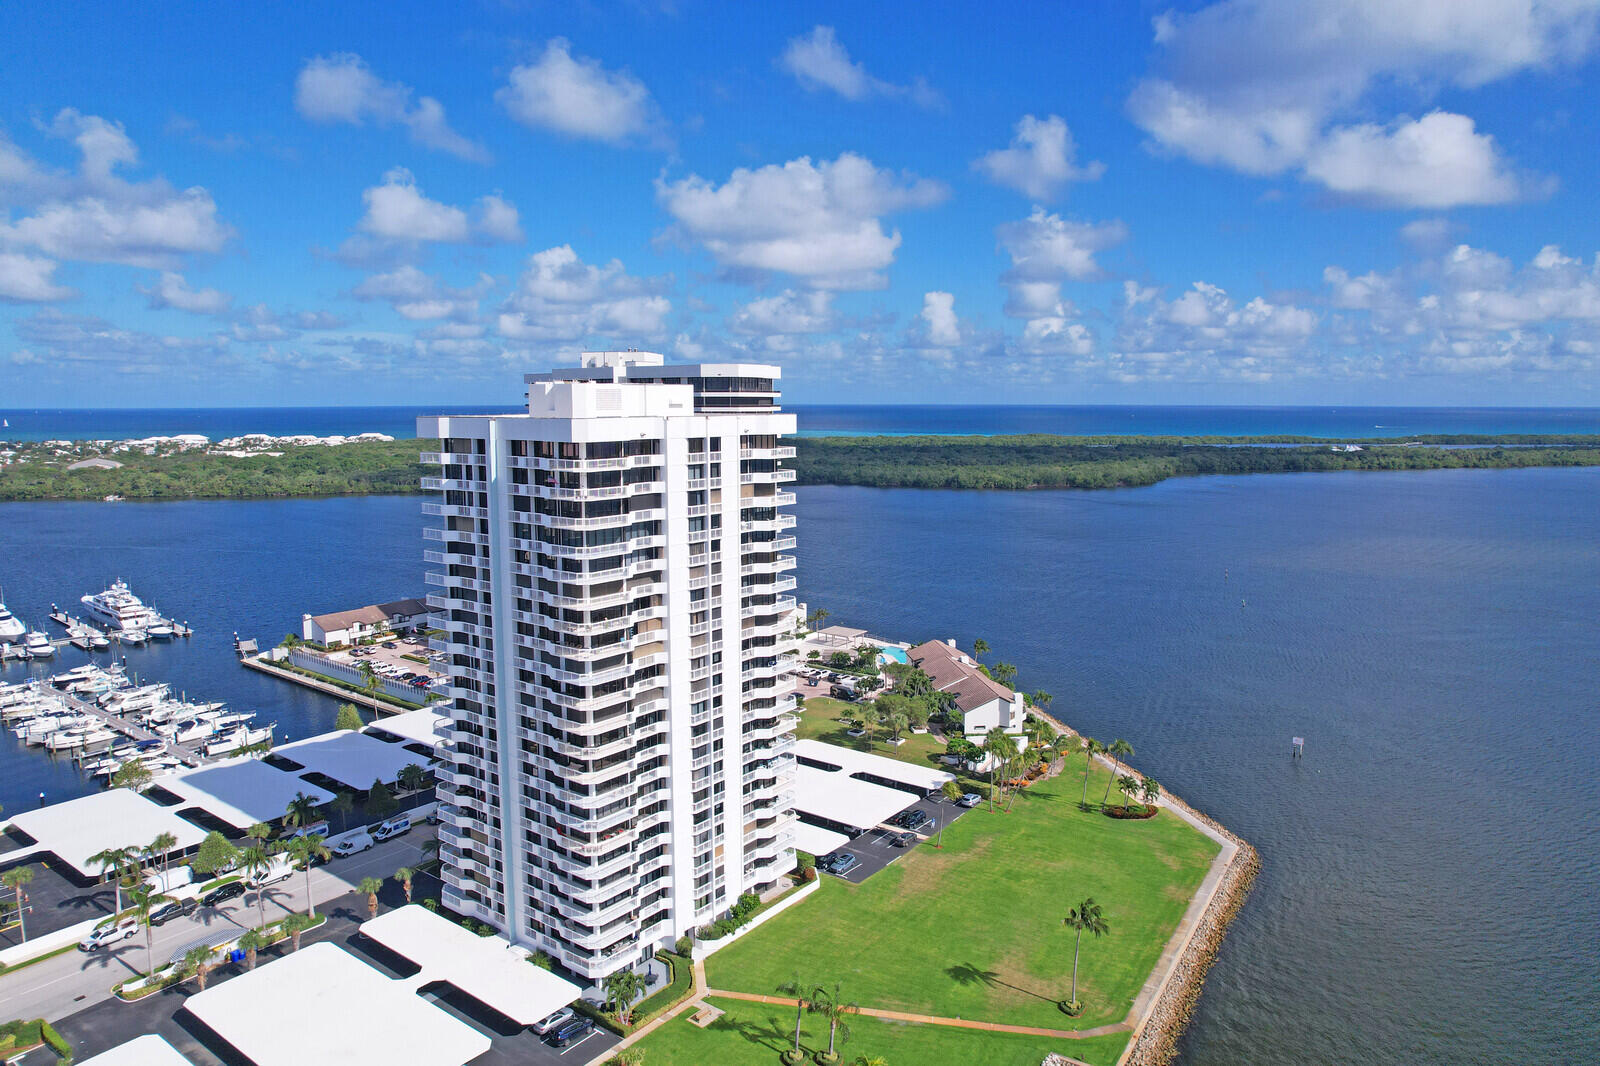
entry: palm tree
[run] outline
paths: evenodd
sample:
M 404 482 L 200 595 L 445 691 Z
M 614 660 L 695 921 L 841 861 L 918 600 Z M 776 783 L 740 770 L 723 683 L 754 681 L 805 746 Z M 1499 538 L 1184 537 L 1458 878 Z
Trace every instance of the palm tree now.
M 34 870 L 27 866 L 20 866 L 6 871 L 0 875 L 0 882 L 14 893 L 17 916 L 22 942 L 26 943 L 26 932 L 24 916 L 24 903 L 25 899 L 24 888 L 34 879 Z
M 412 902 L 413 879 L 416 871 L 408 867 L 402 866 L 395 871 L 392 878 L 402 886 L 407 903 Z
M 989 757 L 990 789 L 990 813 L 994 811 L 995 777 L 996 765 L 1007 765 L 1017 756 L 1017 746 L 1015 740 L 1007 734 L 999 726 L 991 728 L 986 736 L 982 749 Z
M 863 1054 L 858 1056 L 854 1061 L 853 1066 L 888 1066 L 887 1060 L 880 1055 L 871 1055 Z
M 259 930 L 252 929 L 245 932 L 238 940 L 238 946 L 246 952 L 246 962 L 247 970 L 252 970 L 256 967 L 258 951 L 268 946 L 268 940 L 265 934 Z
M 892 739 L 898 741 L 905 730 L 909 729 L 909 718 L 906 714 L 897 712 L 889 716 L 888 723 Z
M 1131 798 L 1137 791 L 1139 787 L 1138 781 L 1131 774 L 1123 774 L 1117 777 L 1117 789 L 1124 797 L 1124 808 L 1128 807 L 1131 803 Z
M 841 992 L 840 986 L 836 983 L 831 991 L 824 988 L 818 988 L 814 993 L 813 1009 L 827 1017 L 830 1026 L 828 1050 L 820 1061 L 837 1061 L 836 1043 L 847 1042 L 850 1036 L 849 1026 L 843 1021 L 843 1015 L 856 1011 L 856 1004 L 844 1002 Z
M 1080 808 L 1087 809 L 1087 789 L 1095 755 L 1105 749 L 1095 738 L 1084 736 L 1082 740 L 1082 749 L 1085 755 L 1085 771 L 1082 797 L 1080 803 Z
M 604 987 L 606 994 L 606 1004 L 625 1027 L 630 1023 L 633 1002 L 643 988 L 643 979 L 631 969 L 623 969 L 607 976 L 604 981 Z
M 171 832 L 163 831 L 155 837 L 145 850 L 146 856 L 152 859 L 159 855 L 161 861 L 162 871 L 162 883 L 163 891 L 172 888 L 168 879 L 170 851 L 178 845 L 178 840 Z
M 1105 749 L 1105 753 L 1111 756 L 1113 765 L 1112 775 L 1108 780 L 1101 807 L 1105 808 L 1111 786 L 1121 768 L 1120 757 L 1135 755 L 1133 747 L 1124 739 L 1119 738 Z
M 152 909 L 157 901 L 171 898 L 158 893 L 143 883 L 129 890 L 130 902 L 140 925 L 144 927 L 147 951 L 147 974 L 154 973 L 153 958 L 153 936 L 151 918 Z
M 315 801 L 309 796 L 303 792 L 297 792 L 293 799 L 288 803 L 284 820 L 285 824 L 292 827 L 297 827 L 311 822 L 315 818 L 316 806 Z
M 383 882 L 376 878 L 369 876 L 362 879 L 357 887 L 358 891 L 368 896 L 369 916 L 375 919 L 379 904 L 378 895 L 383 886 Z
M 248 838 L 255 841 L 258 846 L 264 846 L 266 841 L 271 837 L 272 833 L 270 826 L 263 822 L 258 822 L 251 825 L 244 835 Z
M 347 827 L 347 821 L 355 806 L 353 794 L 341 790 L 330 803 L 331 810 L 339 816 L 341 834 Z
M 302 935 L 316 920 L 310 916 L 296 912 L 288 915 L 282 921 L 282 928 L 289 934 L 293 951 L 299 951 Z
M 1034 705 L 1042 711 L 1046 711 L 1053 700 L 1053 696 L 1049 692 L 1042 690 L 1037 690 L 1032 695 L 1031 699 Z
M 412 763 L 405 766 L 400 770 L 396 783 L 409 792 L 417 792 L 426 786 L 426 772 L 420 765 Z
M 122 909 L 120 904 L 122 882 L 135 849 L 131 847 L 107 848 L 89 857 L 89 861 L 99 866 L 103 877 L 111 874 L 114 887 L 114 913 L 120 914 Z
M 808 986 L 803 983 L 798 972 L 794 972 L 791 980 L 779 986 L 776 991 L 796 998 L 796 1022 L 794 1040 L 794 1059 L 797 1063 L 802 1054 L 800 1044 L 802 1016 L 807 1004 L 808 992 Z
M 195 974 L 199 990 L 204 991 L 206 987 L 208 976 L 214 962 L 214 949 L 207 946 L 194 947 L 186 952 L 183 961 L 185 966 L 193 969 Z
M 251 846 L 242 850 L 240 857 L 240 866 L 248 878 L 264 882 L 265 875 L 272 869 L 272 854 L 262 846 Z M 266 887 L 264 883 L 259 883 L 256 892 L 256 902 L 261 926 L 265 925 L 264 902 Z
M 974 657 L 980 658 L 990 651 L 990 647 L 986 640 L 982 638 L 974 639 L 973 646 Z
M 1141 791 L 1146 807 L 1152 806 L 1161 793 L 1161 786 L 1157 780 L 1147 775 L 1143 780 Z
M 995 664 L 991 672 L 994 680 L 1002 685 L 1010 687 L 1015 680 L 1017 671 L 1013 664 L 1002 662 Z
M 306 887 L 307 917 L 315 918 L 314 904 L 311 885 L 311 867 L 318 861 L 327 861 L 332 855 L 322 835 L 313 833 L 295 838 L 289 842 L 286 850 L 294 863 L 304 871 Z
M 1079 955 L 1082 933 L 1087 931 L 1097 938 L 1109 932 L 1109 925 L 1099 905 L 1091 897 L 1083 900 L 1077 908 L 1073 908 L 1062 922 L 1076 933 L 1071 996 L 1064 1006 L 1069 1014 L 1082 1013 L 1076 994 Z

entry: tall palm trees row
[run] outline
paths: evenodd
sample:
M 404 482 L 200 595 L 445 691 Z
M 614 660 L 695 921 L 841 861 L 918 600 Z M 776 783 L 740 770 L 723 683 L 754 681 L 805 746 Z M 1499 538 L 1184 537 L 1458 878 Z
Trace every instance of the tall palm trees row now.
M 837 1045 L 848 1041 L 851 1034 L 850 1028 L 844 1019 L 845 1015 L 856 1012 L 858 1006 L 844 997 L 841 987 L 836 981 L 832 986 L 806 984 L 796 972 L 791 980 L 779 986 L 777 991 L 796 999 L 796 1022 L 793 1048 L 784 1053 L 784 1060 L 792 1065 L 805 1057 L 801 1047 L 801 1027 L 803 1016 L 807 1011 L 823 1015 L 829 1022 L 829 1042 L 827 1052 L 819 1061 L 837 1061 Z

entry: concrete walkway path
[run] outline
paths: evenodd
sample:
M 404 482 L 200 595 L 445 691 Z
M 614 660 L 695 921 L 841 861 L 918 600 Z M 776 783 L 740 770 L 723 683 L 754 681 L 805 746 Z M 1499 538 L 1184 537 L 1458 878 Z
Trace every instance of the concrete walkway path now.
M 1129 1031 L 1127 1022 L 1113 1023 L 1089 1029 L 1068 1031 L 920 1014 L 876 1008 L 856 1007 L 851 1013 L 887 1020 L 1044 1037 L 1065 1040 L 1083 1039 Z M 706 996 L 788 1007 L 797 1007 L 797 1000 L 785 997 L 707 989 Z

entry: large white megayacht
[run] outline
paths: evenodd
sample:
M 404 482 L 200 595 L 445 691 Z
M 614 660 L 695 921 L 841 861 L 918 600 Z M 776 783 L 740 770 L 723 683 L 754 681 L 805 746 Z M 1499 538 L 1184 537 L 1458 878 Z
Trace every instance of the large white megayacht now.
M 126 583 L 119 579 L 102 592 L 81 597 L 81 601 L 92 616 L 114 629 L 128 632 L 140 631 L 152 637 L 166 638 L 173 635 L 173 628 L 154 611 L 133 594 Z
M 25 624 L 0 602 L 0 644 L 7 643 L 21 643 L 27 631 Z
M 792 500 L 780 437 L 795 431 L 795 418 L 776 407 L 778 366 L 739 364 L 666 365 L 657 353 L 584 353 L 581 367 L 528 376 L 527 414 L 421 418 L 418 436 L 441 438 L 443 451 L 423 456 L 443 474 L 423 481 L 442 496 L 423 510 L 441 521 L 427 530 L 430 602 L 447 637 L 432 646 L 449 654 L 453 701 L 449 766 L 440 774 L 444 902 L 498 927 L 515 943 L 546 951 L 572 972 L 592 980 L 647 959 L 660 946 L 723 915 L 743 892 L 769 889 L 793 868 L 793 662 L 804 613 L 792 596 Z

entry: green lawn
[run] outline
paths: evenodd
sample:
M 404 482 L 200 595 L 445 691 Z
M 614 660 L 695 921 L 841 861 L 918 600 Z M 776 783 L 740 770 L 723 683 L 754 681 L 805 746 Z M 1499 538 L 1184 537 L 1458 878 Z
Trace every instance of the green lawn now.
M 945 830 L 943 851 L 924 844 L 859 886 L 825 877 L 822 891 L 707 960 L 710 987 L 770 994 L 798 969 L 804 980 L 830 985 L 839 981 L 846 999 L 868 1006 L 1059 1029 L 1088 1028 L 1123 1020 L 1215 855 L 1217 844 L 1165 811 L 1150 821 L 1118 821 L 1079 809 L 1083 759 L 1075 755 L 1063 775 L 1020 792 L 1010 813 L 977 808 Z M 1085 941 L 1079 979 L 1084 1016 L 1069 1020 L 1055 1005 L 1069 993 L 1073 938 L 1061 925 L 1066 911 L 1088 895 L 1100 903 L 1110 924 L 1109 936 Z M 1104 787 L 1107 772 L 1098 768 L 1091 779 L 1091 796 Z
M 944 738 L 930 734 L 905 733 L 904 742 L 897 746 L 885 742 L 886 732 L 881 730 L 870 744 L 865 738 L 848 736 L 848 730 L 853 727 L 844 723 L 843 719 L 857 720 L 865 713 L 870 713 L 870 705 L 854 704 L 828 697 L 813 697 L 803 701 L 796 733 L 797 739 L 814 739 L 919 765 L 958 773 L 967 789 L 976 784 L 986 786 L 986 778 L 957 771 L 939 760 L 946 750 Z
M 1114 1063 L 1126 1042 L 1126 1034 L 1076 1041 L 1069 1041 L 924 1025 L 900 1023 L 859 1016 L 847 1019 L 852 1035 L 841 1047 L 843 1062 L 849 1063 L 859 1055 L 880 1055 L 892 1066 L 1037 1066 L 1047 1052 L 1054 1050 L 1095 1063 Z M 715 998 L 708 1001 L 728 1012 L 704 1030 L 692 1024 L 688 1010 L 642 1041 L 646 1066 L 776 1066 L 779 1052 L 793 1044 L 794 1009 Z M 827 1049 L 828 1027 L 823 1017 L 807 1014 L 802 1025 L 802 1046 L 809 1051 Z

